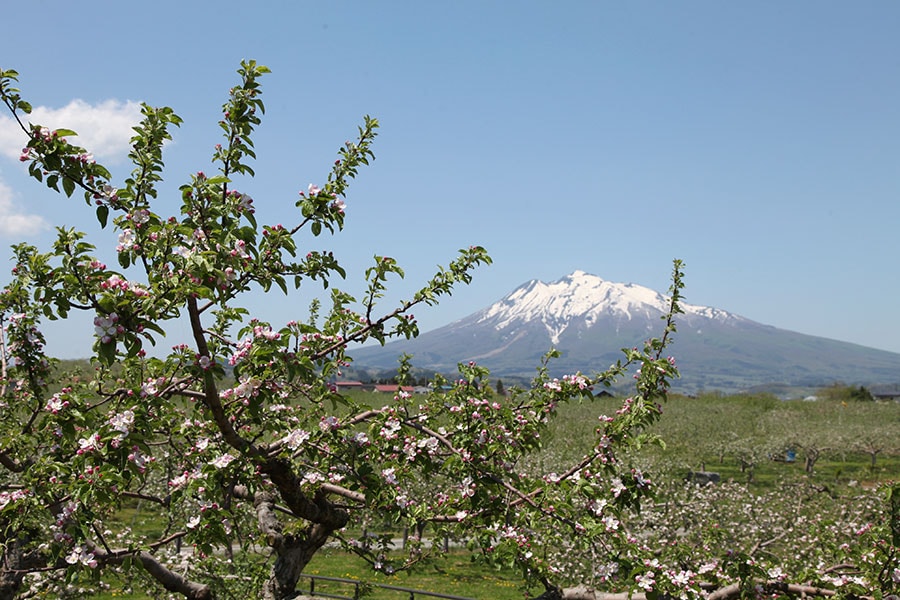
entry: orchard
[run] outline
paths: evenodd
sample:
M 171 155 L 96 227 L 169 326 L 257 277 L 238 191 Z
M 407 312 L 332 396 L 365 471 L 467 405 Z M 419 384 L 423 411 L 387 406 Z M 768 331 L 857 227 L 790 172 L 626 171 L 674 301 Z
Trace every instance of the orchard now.
M 735 552 L 707 519 L 713 506 L 740 505 L 728 487 L 693 516 L 687 499 L 663 503 L 653 477 L 639 466 L 640 446 L 659 441 L 646 430 L 660 417 L 676 367 L 666 350 L 674 335 L 682 287 L 682 264 L 674 261 L 669 310 L 656 337 L 594 373 L 551 377 L 554 353 L 549 351 L 530 386 L 497 395 L 484 367 L 464 362 L 450 382 L 438 378 L 431 394 L 411 396 L 399 390 L 385 407 L 372 408 L 338 392 L 333 382 L 351 361 L 355 344 L 418 335 L 412 308 L 434 305 L 492 261 L 482 247 L 465 248 L 406 301 L 382 312 L 378 301 L 403 270 L 394 259 L 377 255 L 365 274 L 365 293 L 358 299 L 336 287 L 346 275 L 334 253 L 311 248 L 341 231 L 351 209 L 349 183 L 372 159 L 378 121 L 365 116 L 356 140 L 343 144 L 323 181 L 299 186 L 294 223 L 266 225 L 253 197 L 254 132 L 265 112 L 259 80 L 269 69 L 245 60 L 221 110 L 222 141 L 211 149 L 215 173 L 196 172 L 180 187 L 180 212 L 161 215 L 157 192 L 164 177 L 163 148 L 181 121 L 173 109 L 146 106 L 131 143 L 132 172 L 116 177 L 76 143 L 76 132 L 27 122 L 31 107 L 18 90 L 16 71 L 0 71 L 0 97 L 22 130 L 22 160 L 33 178 L 68 197 L 81 198 L 108 235 L 96 240 L 70 228 L 59 228 L 52 248 L 15 245 L 12 275 L 0 298 L 4 337 L 0 407 L 0 598 L 71 597 L 126 584 L 157 597 L 289 599 L 297 597 L 298 579 L 311 558 L 328 543 L 337 544 L 387 574 L 424 566 L 440 549 L 420 534 L 465 540 L 480 560 L 519 569 L 525 583 L 548 597 L 598 598 L 613 590 L 654 597 L 726 598 L 748 595 L 790 594 L 885 597 L 899 588 L 900 497 L 865 496 L 865 516 L 848 543 L 842 525 L 821 528 L 822 552 L 811 550 L 790 564 L 769 564 L 757 553 Z M 564 404 L 593 401 L 594 393 L 624 377 L 633 378 L 632 392 L 614 413 L 597 415 L 587 453 L 550 471 L 537 470 L 535 458 L 551 451 L 541 438 Z M 93 317 L 91 371 L 67 373 L 45 351 L 44 325 L 84 311 Z M 357 525 L 373 517 L 420 533 L 400 552 L 363 538 Z M 264 293 L 289 295 L 310 309 L 283 324 L 251 311 L 250 299 Z M 118 518 L 137 502 L 154 507 L 160 526 L 156 532 L 134 531 Z M 116 248 L 117 265 L 105 265 L 96 248 Z M 321 304 L 308 293 L 315 285 L 331 292 Z M 774 519 L 766 535 L 782 536 Z M 400 365 L 401 380 L 411 364 L 405 356 Z M 697 490 L 694 502 L 712 492 Z

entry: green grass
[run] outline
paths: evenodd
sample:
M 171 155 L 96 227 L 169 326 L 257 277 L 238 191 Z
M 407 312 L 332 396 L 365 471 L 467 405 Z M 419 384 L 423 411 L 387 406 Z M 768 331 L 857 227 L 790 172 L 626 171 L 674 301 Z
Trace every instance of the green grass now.
M 338 549 L 326 548 L 318 553 L 303 572 L 307 575 L 356 580 L 361 583 L 360 589 L 367 591 L 363 597 L 369 600 L 404 600 L 409 598 L 409 592 L 379 588 L 365 584 L 379 584 L 476 599 L 487 598 L 498 600 L 522 600 L 525 596 L 521 583 L 521 578 L 513 571 L 494 570 L 484 565 L 475 563 L 471 559 L 471 554 L 466 550 L 453 551 L 437 559 L 431 564 L 420 567 L 413 571 L 390 575 L 374 572 L 372 568 L 358 558 Z M 355 585 L 342 582 L 315 580 L 315 593 L 327 594 L 354 598 Z M 110 600 L 128 598 L 135 600 L 152 600 L 154 596 L 142 593 L 126 594 L 120 591 L 110 590 L 91 597 L 97 600 Z M 310 578 L 303 577 L 298 585 L 298 592 L 310 593 Z M 122 587 L 112 581 L 112 587 Z M 428 596 L 415 596 L 424 599 Z
M 723 481 L 747 482 L 748 474 L 741 470 L 739 456 L 750 454 L 754 462 L 753 486 L 768 487 L 786 479 L 809 476 L 804 470 L 805 447 L 817 448 L 822 452 L 810 477 L 824 484 L 846 484 L 852 481 L 867 484 L 900 479 L 900 402 L 780 401 L 769 395 L 747 395 L 727 396 L 711 394 L 695 398 L 673 395 L 665 406 L 663 415 L 652 431 L 662 438 L 666 447 L 646 446 L 634 458 L 650 472 L 670 478 L 684 477 L 691 470 L 719 471 Z M 556 470 L 563 463 L 576 460 L 587 451 L 598 425 L 598 414 L 613 414 L 621 404 L 621 399 L 605 398 L 583 403 L 562 406 L 544 441 L 546 470 Z M 873 470 L 870 457 L 857 446 L 865 437 L 882 446 Z M 789 447 L 796 448 L 796 462 L 788 463 L 770 459 Z
M 317 554 L 305 570 L 305 574 L 352 579 L 377 584 L 381 584 L 472 598 L 490 598 L 498 600 L 521 600 L 524 596 L 519 575 L 512 571 L 495 571 L 483 565 L 472 562 L 470 553 L 466 551 L 451 552 L 436 560 L 433 564 L 419 568 L 414 571 L 390 575 L 373 572 L 370 566 L 356 558 L 336 549 L 326 549 Z M 316 592 L 327 592 L 353 597 L 353 589 L 345 584 L 316 581 Z M 408 593 L 372 588 L 371 595 L 365 596 L 374 600 L 396 600 L 409 597 Z M 304 580 L 300 589 L 308 590 L 309 580 Z

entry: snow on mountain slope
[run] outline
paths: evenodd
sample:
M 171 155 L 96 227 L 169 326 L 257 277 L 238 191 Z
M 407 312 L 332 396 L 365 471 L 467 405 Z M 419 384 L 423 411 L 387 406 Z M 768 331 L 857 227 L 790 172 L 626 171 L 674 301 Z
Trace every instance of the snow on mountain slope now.
M 558 344 L 561 336 L 573 321 L 580 321 L 589 327 L 602 317 L 618 316 L 630 320 L 637 317 L 644 319 L 663 314 L 668 308 L 670 298 L 653 290 L 639 285 L 608 282 L 596 276 L 579 270 L 551 284 L 533 280 L 517 289 L 501 300 L 480 312 L 478 316 L 478 323 L 489 323 L 498 331 L 526 323 L 541 322 L 547 330 L 552 342 Z M 682 304 L 685 315 L 695 315 L 722 321 L 741 318 L 716 308 Z

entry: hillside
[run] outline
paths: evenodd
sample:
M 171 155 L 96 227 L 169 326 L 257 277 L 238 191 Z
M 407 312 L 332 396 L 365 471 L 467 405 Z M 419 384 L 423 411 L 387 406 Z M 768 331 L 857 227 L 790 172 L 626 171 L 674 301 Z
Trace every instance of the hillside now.
M 458 362 L 474 360 L 490 368 L 496 377 L 528 378 L 550 347 L 558 349 L 563 355 L 551 365 L 554 373 L 601 371 L 621 357 L 621 348 L 637 346 L 649 337 L 659 335 L 668 298 L 663 294 L 640 285 L 613 283 L 579 270 L 550 284 L 533 279 L 486 308 L 460 320 L 421 335 L 418 339 L 393 342 L 383 347 L 363 347 L 351 351 L 355 368 L 376 372 L 395 368 L 400 353 L 412 353 L 414 365 L 428 371 L 451 373 Z M 757 385 L 776 383 L 812 387 L 838 382 L 867 385 L 900 381 L 900 354 L 774 328 L 717 308 L 683 304 L 684 313 L 677 318 L 678 331 L 670 350 L 683 374 L 677 388 L 688 393 L 703 390 L 740 391 Z

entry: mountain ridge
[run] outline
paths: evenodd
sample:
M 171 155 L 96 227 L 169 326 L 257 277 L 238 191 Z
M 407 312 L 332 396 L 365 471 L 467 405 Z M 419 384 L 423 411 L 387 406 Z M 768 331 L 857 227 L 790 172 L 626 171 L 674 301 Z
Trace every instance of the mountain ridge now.
M 414 366 L 444 373 L 453 372 L 458 362 L 478 361 L 499 377 L 529 377 L 551 346 L 562 355 L 549 365 L 553 373 L 601 371 L 622 357 L 621 348 L 637 346 L 662 333 L 661 319 L 667 312 L 671 297 L 635 283 L 615 283 L 579 270 L 548 284 L 536 279 L 526 282 L 496 302 L 464 318 L 420 335 L 417 339 L 392 342 L 382 347 L 363 347 L 350 353 L 358 367 L 377 370 L 395 368 L 400 353 L 412 354 Z M 693 392 L 709 389 L 737 391 L 764 384 L 827 385 L 839 380 L 849 384 L 879 384 L 900 382 L 900 354 L 776 328 L 718 308 L 682 303 L 683 314 L 676 315 L 677 332 L 668 351 L 676 357 L 683 377 L 675 384 L 679 391 Z

